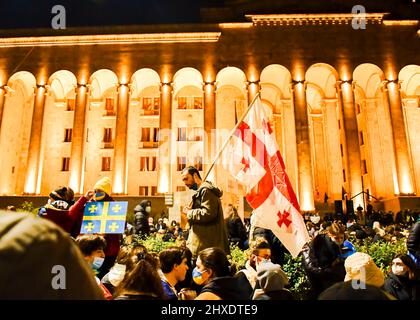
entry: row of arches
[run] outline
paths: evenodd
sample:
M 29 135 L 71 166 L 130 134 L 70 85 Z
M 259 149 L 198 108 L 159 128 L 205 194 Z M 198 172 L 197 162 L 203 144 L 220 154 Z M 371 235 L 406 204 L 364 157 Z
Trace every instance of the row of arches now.
M 265 67 L 259 76 L 254 76 L 260 81 L 248 81 L 244 72 L 237 67 L 226 67 L 218 72 L 213 82 L 203 80 L 208 78 L 194 68 L 183 68 L 176 72 L 169 84 L 167 74 L 162 77 L 154 70 L 146 68 L 136 71 L 127 83 L 108 68 L 93 72 L 88 81 L 78 78 L 70 71 L 60 70 L 50 76 L 45 86 L 38 84 L 34 75 L 23 70 L 11 76 L 4 91 L 8 91 L 3 108 L 0 131 L 1 163 L 11 170 L 0 178 L 0 194 L 44 193 L 53 186 L 49 183 L 42 187 L 47 174 L 40 173 L 37 180 L 28 184 L 27 166 L 36 110 L 37 90 L 44 89 L 52 102 L 46 106 L 66 104 L 69 99 L 77 99 L 77 88 L 84 87 L 88 90 L 88 111 L 91 105 L 99 104 L 106 109 L 106 99 L 112 97 L 116 99 L 119 111 L 121 86 L 129 86 L 128 101 L 126 139 L 130 139 L 130 132 L 136 132 L 133 111 L 137 102 L 147 96 L 160 98 L 160 111 L 165 108 L 162 86 L 170 86 L 170 118 L 160 112 L 148 125 L 176 129 L 182 121 L 187 121 L 183 111 L 178 113 L 179 97 L 204 96 L 202 111 L 197 111 L 192 115 L 202 118 L 193 122 L 195 127 L 205 128 L 209 122 L 217 129 L 228 129 L 232 127 L 251 101 L 253 90 L 260 90 L 264 102 L 271 106 L 274 112 L 274 127 L 288 173 L 300 199 L 303 209 L 312 210 L 315 202 L 322 202 L 326 194 L 331 199 L 340 199 L 343 188 L 352 195 L 369 187 L 373 194 L 386 199 L 395 194 L 413 194 L 420 189 L 420 164 L 419 153 L 420 138 L 414 127 L 419 123 L 420 69 L 419 65 L 409 65 L 401 69 L 398 74 L 386 73 L 374 64 L 362 64 L 356 67 L 352 74 L 345 73 L 339 74 L 333 66 L 318 62 L 309 68 L 299 81 L 292 79 L 292 74 L 285 66 L 275 64 Z M 165 179 L 154 177 L 157 185 L 166 183 L 170 186 L 160 190 L 175 191 L 177 177 L 169 172 L 175 169 L 169 169 Z M 130 188 L 130 164 L 123 170 L 120 191 L 133 194 L 136 187 Z M 206 96 L 207 86 L 214 97 L 213 123 L 207 110 L 211 99 Z M 117 131 L 118 119 L 105 119 L 98 127 L 112 127 Z M 68 114 L 62 125 L 73 128 L 76 123 L 76 115 Z M 100 170 L 81 182 L 81 190 L 100 174 Z M 46 107 L 44 113 L 55 114 L 48 119 L 64 118 L 51 107 Z M 306 171 L 299 170 L 301 157 L 310 164 Z M 302 136 L 299 127 L 303 123 L 308 133 L 308 137 Z M 63 175 L 62 184 L 68 183 L 69 175 Z M 47 142 L 48 136 L 44 128 L 42 141 Z M 309 148 L 300 150 L 301 144 L 307 144 Z M 56 148 L 56 154 L 57 159 L 62 149 Z M 308 176 L 306 180 L 301 178 L 302 172 Z M 402 112 L 394 112 L 398 105 Z M 91 150 L 85 152 L 95 154 L 97 150 Z M 118 154 L 107 151 L 111 157 Z M 55 130 L 51 128 L 49 135 L 54 134 Z M 71 150 L 65 152 L 72 158 Z
M 351 78 L 361 89 L 365 98 L 375 97 L 381 85 L 385 81 L 400 81 L 402 98 L 418 96 L 419 92 L 418 84 L 419 78 L 417 65 L 409 65 L 401 69 L 398 74 L 389 74 L 387 78 L 385 74 L 377 65 L 365 63 L 356 67 L 351 77 L 344 75 L 340 76 L 333 66 L 322 63 L 318 63 L 309 67 L 304 78 L 323 98 L 335 97 L 336 92 L 335 88 L 337 82 L 344 78 L 344 81 L 350 81 L 346 78 Z M 53 93 L 56 100 L 62 100 L 70 96 L 74 96 L 74 88 L 79 84 L 89 84 L 92 98 L 99 99 L 103 97 L 109 89 L 114 89 L 122 82 L 112 70 L 102 69 L 93 73 L 87 83 L 78 80 L 74 74 L 67 70 L 60 70 L 52 74 L 47 81 L 48 88 Z M 262 70 L 259 78 L 260 83 L 270 83 L 275 85 L 286 97 L 291 94 L 289 88 L 292 81 L 291 73 L 287 68 L 281 65 L 269 65 Z M 133 74 L 129 82 L 132 96 L 137 97 L 143 89 L 152 86 L 159 86 L 163 81 L 156 70 L 145 68 L 137 71 Z M 202 89 L 204 82 L 202 73 L 195 68 L 187 67 L 179 70 L 174 74 L 172 81 L 174 95 L 187 84 Z M 218 72 L 215 78 L 215 84 L 216 90 L 225 85 L 231 85 L 242 89 L 246 88 L 247 78 L 243 71 L 235 67 L 226 67 Z M 19 85 L 28 98 L 37 84 L 36 78 L 31 72 L 21 71 L 12 75 L 8 80 L 6 86 L 15 91 Z

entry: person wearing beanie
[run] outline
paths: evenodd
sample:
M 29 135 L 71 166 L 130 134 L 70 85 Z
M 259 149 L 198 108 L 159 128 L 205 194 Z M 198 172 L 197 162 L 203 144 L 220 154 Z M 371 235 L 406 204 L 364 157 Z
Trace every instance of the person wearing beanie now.
M 149 216 L 151 212 L 151 202 L 147 200 L 144 200 L 134 208 L 134 226 L 135 234 L 137 234 L 143 239 L 150 235 Z
M 349 256 L 345 261 L 345 266 L 346 274 L 344 282 L 337 283 L 327 289 L 319 295 L 319 300 L 395 300 L 395 297 L 394 297 L 382 289 L 384 282 L 384 276 L 381 270 L 376 265 L 372 258 L 367 253 L 357 252 Z
M 283 270 L 282 270 L 280 265 L 274 264 L 270 262 L 266 262 L 258 265 L 257 268 L 257 283 L 255 291 L 254 290 L 253 300 L 293 300 L 293 296 L 291 292 L 284 287 L 288 285 L 289 281 L 287 276 Z
M 96 183 L 93 188 L 95 192 L 95 201 L 112 201 L 110 200 L 104 200 L 108 197 L 110 197 L 111 193 L 111 181 L 108 177 L 104 177 L 99 180 Z
M 365 253 L 361 252 L 356 252 L 348 257 L 345 261 L 344 266 L 345 266 L 346 274 L 344 281 L 350 281 L 352 280 L 375 286 L 379 288 L 383 286 L 384 282 L 384 276 L 382 272 L 379 267 L 377 267 L 371 256 Z
M 108 177 L 104 177 L 97 181 L 92 190 L 88 191 L 85 196 L 81 197 L 71 209 L 71 211 L 75 211 L 83 217 L 85 206 L 88 201 L 104 202 L 108 202 L 113 201 L 113 199 L 110 194 L 111 194 L 111 181 Z M 117 257 L 122 239 L 122 236 L 119 234 L 105 234 L 104 237 L 106 241 L 107 245 L 105 251 L 105 260 L 99 270 L 98 277 L 101 278 L 108 273 L 110 269 L 114 264 Z M 80 234 L 81 221 L 79 226 L 78 224 L 78 231 Z
M 34 217 L 29 213 L 13 213 L 5 211 L 0 211 L 0 300 L 8 299 L 31 300 L 82 300 L 104 299 L 101 291 L 95 281 L 94 275 L 84 260 L 82 254 L 74 241 L 60 227 L 48 220 Z
M 80 230 L 76 230 L 79 225 L 80 227 L 82 222 L 83 216 L 83 211 L 82 213 L 72 210 L 70 210 L 74 203 L 74 193 L 72 189 L 64 186 L 65 187 L 60 187 L 52 191 L 49 195 L 48 203 L 39 209 L 38 214 L 39 217 L 47 219 L 53 222 L 59 226 L 65 231 L 75 238 L 79 234 Z

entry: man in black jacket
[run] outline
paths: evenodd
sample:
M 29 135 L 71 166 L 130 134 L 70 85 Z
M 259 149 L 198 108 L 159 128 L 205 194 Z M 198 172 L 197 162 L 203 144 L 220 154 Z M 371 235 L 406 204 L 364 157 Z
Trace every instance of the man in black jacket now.
M 407 240 L 407 247 L 410 257 L 413 259 L 416 264 L 417 268 L 420 268 L 420 219 L 418 219 L 411 229 Z
M 341 253 L 341 247 L 344 240 L 344 227 L 336 223 L 334 223 L 327 228 L 327 234 L 318 234 L 310 243 L 306 244 L 302 252 L 303 255 L 302 264 L 306 274 L 311 284 L 312 290 L 312 299 L 316 299 L 321 292 L 336 283 L 344 281 L 344 279 L 346 272 L 344 266 L 344 260 L 340 257 Z

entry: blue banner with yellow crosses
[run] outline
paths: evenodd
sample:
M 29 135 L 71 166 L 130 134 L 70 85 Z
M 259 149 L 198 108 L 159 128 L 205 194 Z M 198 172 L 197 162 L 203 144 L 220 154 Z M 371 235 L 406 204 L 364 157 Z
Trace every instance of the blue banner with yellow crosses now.
M 128 202 L 117 202 L 88 202 L 85 207 L 83 219 L 80 234 L 94 234 L 98 233 L 103 234 L 124 234 Z

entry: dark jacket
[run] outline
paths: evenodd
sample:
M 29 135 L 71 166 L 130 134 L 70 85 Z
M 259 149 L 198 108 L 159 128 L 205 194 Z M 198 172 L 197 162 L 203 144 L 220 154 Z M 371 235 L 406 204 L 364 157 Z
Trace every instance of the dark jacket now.
M 123 294 L 113 299 L 116 300 L 162 300 L 159 298 L 151 295 L 143 294 Z
M 242 288 L 241 290 L 243 291 L 246 296 L 248 300 L 251 300 L 253 296 L 254 290 L 254 289 L 251 285 L 244 272 L 239 271 L 234 277 L 236 278 L 238 282 L 238 286 Z
M 291 301 L 289 300 L 294 300 L 293 294 L 288 290 L 286 289 L 281 289 L 283 290 L 270 291 L 258 296 L 253 300 L 286 300 Z
M 384 286 L 384 290 L 392 295 L 399 300 L 420 300 L 420 281 L 416 280 L 411 280 L 407 277 L 403 277 L 395 275 L 391 273 L 385 280 Z
M 314 298 L 318 296 L 324 290 L 336 283 L 344 281 L 346 272 L 344 266 L 344 260 L 340 256 L 341 252 L 339 246 L 331 240 L 329 236 L 324 234 L 319 234 L 309 243 L 305 245 L 302 252 L 303 256 L 302 263 L 303 267 L 312 287 Z
M 150 232 L 150 228 L 148 220 L 149 216 L 145 209 L 150 201 L 144 200 L 140 203 L 140 204 L 135 207 L 134 212 L 135 212 L 134 217 L 134 229 L 135 233 L 139 235 L 143 238 L 149 236 Z
M 420 221 L 417 221 L 413 226 L 410 231 L 409 235 L 407 239 L 407 247 L 408 251 L 412 254 L 419 260 L 420 260 Z
M 318 300 L 395 300 L 395 298 L 385 291 L 379 288 L 372 285 L 364 284 L 365 288 L 363 289 L 358 288 L 356 289 L 352 287 L 352 281 L 347 281 L 345 282 L 339 282 L 328 288 L 319 295 Z
M 233 218 L 229 218 L 225 220 L 227 226 L 229 242 L 234 243 L 241 249 L 244 249 L 244 242 L 245 242 L 247 238 L 247 234 L 246 229 L 240 217 L 238 216 Z
M 223 210 L 220 198 L 223 193 L 220 189 L 215 186 L 210 182 L 204 181 L 193 197 L 192 209 L 188 212 L 187 217 L 190 228 L 187 243 L 188 248 L 190 249 L 194 258 L 196 257 L 201 250 L 211 247 L 218 247 L 223 250 L 228 254 L 230 253 L 226 226 L 224 222 Z
M 62 300 L 67 299 L 103 299 L 103 295 L 95 279 L 93 272 L 83 258 L 78 246 L 60 227 L 45 219 L 35 218 L 31 215 L 22 213 L 14 214 L 0 211 L 0 299 Z M 59 278 L 60 274 L 65 278 L 65 289 L 54 289 L 53 284 L 64 284 Z M 65 272 L 61 269 L 60 265 L 65 268 Z
M 234 277 L 227 276 L 225 277 L 220 277 L 212 279 L 207 285 L 205 285 L 201 291 L 201 293 L 207 292 L 211 292 L 219 297 L 223 300 L 249 300 L 249 296 L 247 295 L 246 290 L 240 287 L 238 280 Z

